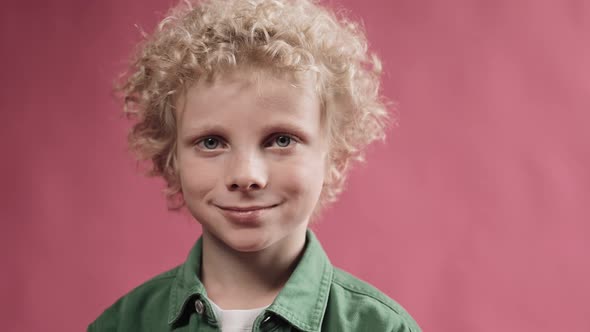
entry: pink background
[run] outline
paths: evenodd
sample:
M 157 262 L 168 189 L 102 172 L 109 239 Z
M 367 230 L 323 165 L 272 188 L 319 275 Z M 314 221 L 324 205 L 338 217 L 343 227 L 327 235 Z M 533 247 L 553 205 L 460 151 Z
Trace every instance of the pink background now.
M 368 163 L 354 169 L 346 192 L 315 229 L 334 263 L 375 285 L 404 305 L 426 331 L 590 331 L 590 111 L 590 6 L 587 0 L 521 1 L 350 0 L 338 2 L 364 20 L 373 48 L 382 56 L 385 70 L 384 94 L 399 102 L 401 125 L 390 132 L 387 142 L 370 148 Z M 139 176 L 124 144 L 129 123 L 120 116 L 119 104 L 110 97 L 111 82 L 122 69 L 139 35 L 134 23 L 150 31 L 173 0 L 96 1 L 10 1 L 0 11 L 1 43 L 2 174 L 0 247 L 2 260 L 0 313 L 3 331 L 80 331 L 118 297 L 150 277 L 182 262 L 201 230 L 185 215 L 168 213 L 160 191 L 163 182 Z

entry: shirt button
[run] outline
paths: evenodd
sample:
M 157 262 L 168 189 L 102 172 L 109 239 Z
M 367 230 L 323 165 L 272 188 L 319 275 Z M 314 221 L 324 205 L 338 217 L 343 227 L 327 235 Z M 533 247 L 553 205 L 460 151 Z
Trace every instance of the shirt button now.
M 204 311 L 204 305 L 202 301 L 200 300 L 196 300 L 195 303 L 195 309 L 198 314 L 202 314 Z

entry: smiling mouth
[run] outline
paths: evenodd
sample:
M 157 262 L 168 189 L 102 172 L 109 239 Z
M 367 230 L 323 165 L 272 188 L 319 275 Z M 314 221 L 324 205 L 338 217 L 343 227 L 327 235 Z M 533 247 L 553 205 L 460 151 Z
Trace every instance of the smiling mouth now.
M 252 206 L 222 206 L 216 205 L 220 210 L 225 217 L 233 223 L 246 226 L 259 226 L 263 221 L 267 215 L 272 209 L 280 205 L 281 204 L 273 204 L 275 205 L 259 206 L 260 205 Z

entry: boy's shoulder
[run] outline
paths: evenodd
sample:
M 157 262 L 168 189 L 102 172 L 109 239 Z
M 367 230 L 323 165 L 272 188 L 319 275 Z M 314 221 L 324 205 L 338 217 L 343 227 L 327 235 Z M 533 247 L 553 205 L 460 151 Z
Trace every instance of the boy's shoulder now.
M 339 326 L 345 330 L 355 330 L 353 329 L 348 329 L 352 326 L 358 326 L 364 329 L 373 330 L 367 324 L 373 322 L 375 326 L 376 330 L 381 330 L 385 326 L 390 326 L 392 331 L 406 331 L 417 332 L 421 331 L 418 325 L 405 309 L 397 302 L 372 285 L 335 266 L 333 270 L 332 286 L 330 292 L 330 301 L 338 306 L 328 304 L 327 313 L 328 318 L 330 315 L 330 311 L 334 311 L 334 306 L 338 312 L 331 314 L 337 314 L 341 317 L 349 317 L 343 322 L 346 326 Z
M 155 276 L 136 287 L 121 297 L 104 311 L 88 328 L 88 332 L 97 331 L 117 331 L 136 330 L 138 322 L 149 322 L 152 324 L 166 323 L 170 301 L 170 290 L 181 266 L 176 267 Z M 165 329 L 154 329 L 155 326 L 151 325 L 147 330 L 161 331 Z M 133 329 L 126 329 L 126 327 L 133 327 Z
M 340 288 L 345 292 L 352 294 L 351 296 L 357 296 L 365 298 L 369 301 L 375 301 L 392 310 L 397 312 L 403 310 L 402 306 L 386 295 L 381 291 L 367 282 L 353 275 L 348 272 L 337 267 L 334 267 L 333 283 L 335 287 Z

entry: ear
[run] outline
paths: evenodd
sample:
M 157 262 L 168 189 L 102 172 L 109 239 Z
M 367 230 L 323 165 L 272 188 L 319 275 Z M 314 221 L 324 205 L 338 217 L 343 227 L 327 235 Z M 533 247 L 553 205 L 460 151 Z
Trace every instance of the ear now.
M 178 210 L 182 209 L 185 205 L 184 196 L 181 190 L 179 192 L 167 197 L 167 208 L 170 210 Z

